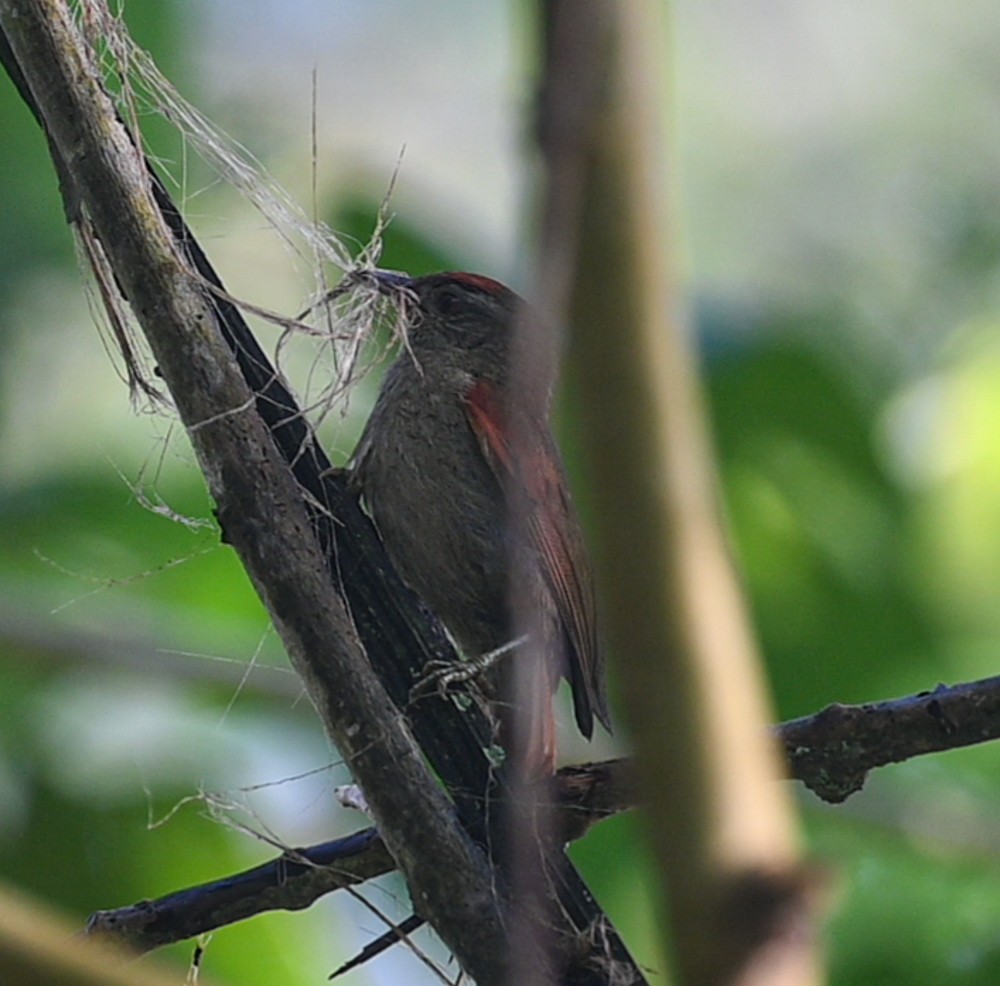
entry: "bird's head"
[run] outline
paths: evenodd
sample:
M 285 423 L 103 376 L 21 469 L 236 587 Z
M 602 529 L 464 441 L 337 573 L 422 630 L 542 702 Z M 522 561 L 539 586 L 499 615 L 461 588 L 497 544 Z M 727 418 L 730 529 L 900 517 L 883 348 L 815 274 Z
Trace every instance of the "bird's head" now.
M 493 279 L 480 275 L 461 272 L 437 273 L 415 278 L 393 272 L 376 270 L 368 273 L 380 292 L 396 301 L 404 317 L 407 345 L 418 362 L 457 363 L 461 368 L 478 375 L 494 376 L 503 372 L 510 357 L 511 340 L 518 315 L 525 307 L 525 303 L 517 294 Z

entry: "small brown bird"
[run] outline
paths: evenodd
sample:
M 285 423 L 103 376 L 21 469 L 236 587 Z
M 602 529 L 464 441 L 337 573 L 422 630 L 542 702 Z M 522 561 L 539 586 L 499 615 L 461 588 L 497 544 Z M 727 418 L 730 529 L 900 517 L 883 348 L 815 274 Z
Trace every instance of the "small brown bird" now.
M 441 273 L 417 278 L 377 271 L 372 273 L 381 291 L 399 297 L 406 319 L 406 346 L 389 369 L 352 461 L 352 476 L 403 579 L 440 618 L 468 659 L 499 650 L 515 636 L 511 615 L 509 574 L 514 553 L 526 585 L 519 586 L 518 598 L 530 605 L 536 631 L 542 635 L 532 652 L 545 657 L 532 668 L 527 698 L 517 710 L 530 773 L 551 774 L 556 754 L 552 699 L 561 676 L 571 681 L 577 725 L 586 738 L 592 737 L 594 716 L 609 728 L 603 661 L 596 628 L 593 585 L 580 527 L 570 499 L 564 469 L 547 420 L 547 407 L 540 418 L 509 402 L 510 365 L 515 324 L 529 311 L 519 296 L 491 278 L 466 273 Z M 510 523 L 511 503 L 528 514 L 519 525 Z M 505 715 L 498 714 L 501 743 L 505 737 Z M 503 660 L 518 661 L 517 652 Z

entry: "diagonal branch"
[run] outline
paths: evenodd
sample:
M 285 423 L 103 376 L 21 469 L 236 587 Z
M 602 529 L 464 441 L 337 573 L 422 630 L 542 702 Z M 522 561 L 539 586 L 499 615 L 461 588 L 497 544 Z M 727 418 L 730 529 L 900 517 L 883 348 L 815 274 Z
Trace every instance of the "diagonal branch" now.
M 60 175 L 71 175 L 80 201 L 137 316 L 196 451 L 226 533 L 268 609 L 330 735 L 364 789 L 382 836 L 409 883 L 413 898 L 477 982 L 502 982 L 505 940 L 490 866 L 460 825 L 447 798 L 430 773 L 399 712 L 369 665 L 340 596 L 335 590 L 298 485 L 256 409 L 255 397 L 239 370 L 221 330 L 216 310 L 181 255 L 152 195 L 149 174 L 103 88 L 95 64 L 64 3 L 54 0 L 1 0 L 0 21 L 61 160 Z
M 214 319 L 250 390 L 223 403 L 234 412 L 187 413 L 177 385 L 199 388 L 210 375 L 207 363 L 224 355 L 214 348 L 201 374 L 185 375 L 184 359 L 171 361 L 170 342 L 153 329 L 149 339 L 207 472 L 227 538 L 239 551 L 284 636 L 292 659 L 304 677 L 332 736 L 365 789 L 377 817 L 382 813 L 370 796 L 375 780 L 392 785 L 391 744 L 385 744 L 385 730 L 399 728 L 399 714 L 391 725 L 369 709 L 346 724 L 338 717 L 350 714 L 351 698 L 339 677 L 344 671 L 338 660 L 322 660 L 322 629 L 300 625 L 294 582 L 271 571 L 278 542 L 293 547 L 308 528 L 296 517 L 292 528 L 283 523 L 296 514 L 290 498 L 267 491 L 272 501 L 255 513 L 253 480 L 287 479 L 261 470 L 261 457 L 244 456 L 213 476 L 215 447 L 205 450 L 238 417 L 259 415 L 306 497 L 308 526 L 316 537 L 333 579 L 347 597 L 352 627 L 344 627 L 336 594 L 328 602 L 349 652 L 355 629 L 392 701 L 407 712 L 413 732 L 453 796 L 460 820 L 481 846 L 498 839 L 486 831 L 484 802 L 491 782 L 491 767 L 484 750 L 490 730 L 474 710 L 459 710 L 449 701 L 433 699 L 409 708 L 405 703 L 415 676 L 428 658 L 447 657 L 450 649 L 445 637 L 395 575 L 370 524 L 318 446 L 293 399 L 248 330 L 240 314 L 221 291 L 203 295 L 182 265 L 167 271 L 199 305 L 207 301 L 209 310 L 189 313 L 206 327 Z M 381 810 L 400 811 L 398 832 L 380 829 L 406 876 L 421 910 L 455 950 L 466 969 L 475 961 L 481 981 L 494 981 L 508 954 L 495 939 L 498 932 L 492 873 L 489 894 L 483 892 L 482 862 L 459 837 L 455 869 L 423 838 L 406 843 L 404 830 L 447 839 L 447 831 L 455 836 L 454 819 L 446 812 L 444 831 L 427 830 L 417 816 L 433 823 L 434 807 L 414 812 L 402 787 L 393 794 L 383 791 Z M 603 941 L 632 982 L 642 979 L 613 929 L 567 860 L 553 862 L 566 943 L 588 942 L 595 951 Z M 70 221 L 93 222 L 102 241 L 115 229 L 114 202 L 122 190 L 110 184 L 111 204 L 87 190 L 95 172 L 65 165 L 61 141 L 37 106 L 45 102 L 28 85 L 18 84 L 23 96 L 42 122 L 53 150 Z M 184 260 L 212 287 L 222 285 L 149 165 L 135 150 L 126 164 L 136 190 L 151 193 L 154 207 L 144 202 L 142 219 L 154 222 L 157 207 Z M 117 280 L 133 303 L 149 305 L 158 316 L 156 291 L 170 288 L 165 282 L 143 285 L 143 271 L 128 271 L 129 250 L 109 249 Z M 599 962 L 588 963 L 588 950 L 576 948 L 574 982 L 597 982 Z M 128 153 L 128 134 L 118 132 L 112 110 L 96 143 L 115 132 L 121 152 Z M 465 893 L 447 904 L 435 899 L 445 884 L 462 886 Z M 260 546 L 255 542 L 270 519 L 276 519 L 275 540 Z M 20 77 L 20 66 L 0 44 L 0 53 L 16 83 Z M 157 260 L 169 268 L 177 261 L 162 244 Z M 103 204 L 111 210 L 105 225 L 95 215 Z M 255 435 L 256 453 L 273 451 Z M 468 940 L 455 945 L 464 919 Z M 307 592 L 303 602 L 310 613 L 317 603 Z M 372 772 L 362 771 L 356 762 L 373 760 Z M 32 69 L 45 77 L 44 56 Z M 386 745 L 387 759 L 378 756 L 379 745 Z M 447 931 L 438 923 L 441 918 L 453 923 Z M 343 729 L 356 741 L 345 745 Z M 21 5 L 10 3 L 0 9 L 19 10 Z M 56 93 L 68 80 L 56 79 Z M 376 705 L 387 696 L 376 693 Z M 252 475 L 239 472 L 247 464 Z M 366 728 L 358 733 L 359 717 Z
M 324 895 L 395 870 L 395 863 L 374 829 L 370 828 L 344 838 L 299 850 L 289 851 L 264 864 L 234 875 L 125 907 L 94 912 L 87 922 L 86 933 L 91 936 L 108 937 L 124 942 L 136 951 L 144 952 L 191 938 L 272 910 L 297 910 L 307 908 Z

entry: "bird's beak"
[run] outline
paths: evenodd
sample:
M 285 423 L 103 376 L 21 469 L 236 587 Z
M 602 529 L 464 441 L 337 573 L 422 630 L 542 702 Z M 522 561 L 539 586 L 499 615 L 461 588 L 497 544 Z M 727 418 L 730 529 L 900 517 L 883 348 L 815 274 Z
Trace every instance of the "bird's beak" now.
M 348 272 L 339 284 L 324 294 L 321 299 L 297 315 L 295 319 L 300 321 L 305 318 L 321 305 L 332 303 L 360 285 L 374 286 L 379 295 L 400 301 L 401 295 L 409 295 L 413 297 L 412 287 L 415 279 L 404 273 L 377 269 L 361 269 Z
M 413 278 L 398 272 L 376 269 L 365 272 L 365 276 L 376 286 L 381 294 L 392 295 L 411 288 L 413 284 Z

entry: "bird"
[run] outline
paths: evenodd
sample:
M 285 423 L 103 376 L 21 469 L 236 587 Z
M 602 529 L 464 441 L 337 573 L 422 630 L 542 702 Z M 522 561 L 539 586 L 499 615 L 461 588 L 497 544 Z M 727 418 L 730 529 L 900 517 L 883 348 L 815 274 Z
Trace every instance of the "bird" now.
M 439 618 L 467 660 L 513 649 L 503 661 L 518 661 L 511 588 L 517 588 L 518 606 L 531 606 L 531 667 L 519 668 L 518 702 L 512 713 L 498 697 L 497 674 L 491 671 L 488 689 L 503 748 L 522 736 L 527 773 L 544 777 L 555 771 L 556 751 L 553 699 L 561 678 L 570 680 L 576 724 L 585 738 L 593 738 L 595 717 L 610 731 L 603 652 L 598 632 L 594 585 L 581 527 L 571 499 L 565 469 L 549 423 L 549 396 L 539 406 L 511 390 L 514 334 L 521 323 L 537 331 L 539 318 L 515 292 L 488 276 L 463 272 L 444 272 L 415 277 L 379 269 L 366 274 L 379 292 L 398 301 L 405 343 L 384 376 L 377 398 L 348 467 L 352 485 L 363 501 L 401 578 Z M 513 520 L 513 508 L 524 512 Z

